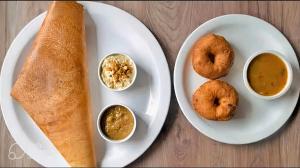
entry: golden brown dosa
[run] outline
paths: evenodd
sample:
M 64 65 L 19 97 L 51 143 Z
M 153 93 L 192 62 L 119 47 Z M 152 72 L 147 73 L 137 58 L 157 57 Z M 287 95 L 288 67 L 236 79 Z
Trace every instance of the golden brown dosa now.
M 71 166 L 95 166 L 95 159 L 92 139 L 91 118 L 87 73 L 84 16 L 83 6 L 75 2 L 53 2 L 50 6 L 46 17 L 34 41 L 30 52 L 27 57 L 19 75 L 13 87 L 11 94 L 23 107 Z

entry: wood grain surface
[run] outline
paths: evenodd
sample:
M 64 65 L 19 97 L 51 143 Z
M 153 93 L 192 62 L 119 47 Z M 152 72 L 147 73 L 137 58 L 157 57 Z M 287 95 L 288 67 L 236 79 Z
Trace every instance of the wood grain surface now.
M 299 100 L 292 116 L 285 126 L 272 136 L 264 140 L 257 143 L 246 145 L 229 145 L 216 142 L 198 132 L 187 120 L 181 112 L 175 97 L 173 88 L 169 112 L 166 121 L 161 132 L 155 141 L 151 146 L 143 155 L 130 165 L 139 167 L 160 166 L 223 166 L 238 167 L 245 166 L 249 167 L 274 166 L 300 166 L 300 125 L 299 106 Z M 217 16 L 232 13 L 239 13 L 252 15 L 263 19 L 277 27 L 288 39 L 292 44 L 298 56 L 300 52 L 300 2 L 259 2 L 255 1 L 247 2 L 216 1 L 212 2 L 133 2 L 119 2 L 104 2 L 125 10 L 135 16 L 140 20 L 149 28 L 159 41 L 166 55 L 169 66 L 171 72 L 173 72 L 175 60 L 180 47 L 187 36 L 198 26 L 208 20 Z M 6 2 L 0 1 L 0 58 L 1 64 L 12 41 L 25 24 L 38 15 L 47 9 L 49 2 Z M 8 131 L 1 115 L 0 116 L 0 166 L 10 167 L 21 166 L 39 166 L 35 161 L 31 159 L 25 154 L 22 159 L 12 160 L 8 159 L 9 148 L 14 141 Z M 16 146 L 14 146 L 11 151 L 16 152 L 17 156 L 22 156 L 23 151 Z

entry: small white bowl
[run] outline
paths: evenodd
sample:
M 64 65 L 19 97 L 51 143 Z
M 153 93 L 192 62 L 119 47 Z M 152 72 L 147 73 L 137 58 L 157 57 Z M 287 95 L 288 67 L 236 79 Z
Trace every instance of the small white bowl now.
M 283 56 L 279 52 L 271 50 L 263 50 L 265 51 L 260 51 L 253 54 L 246 62 L 243 69 L 243 77 L 244 83 L 249 92 L 259 98 L 265 99 L 268 100 L 272 100 L 280 97 L 286 93 L 289 89 L 291 85 L 293 77 L 293 74 L 291 66 L 288 61 L 285 60 Z M 248 81 L 248 77 L 247 74 L 248 68 L 251 62 L 254 58 L 263 53 L 270 53 L 275 55 L 283 61 L 287 69 L 287 81 L 284 87 L 281 91 L 276 94 L 271 96 L 267 96 L 261 95 L 254 91 L 251 87 Z
M 128 107 L 122 104 L 111 104 L 113 105 L 109 105 L 102 109 L 100 113 L 98 114 L 97 121 L 97 129 L 102 138 L 109 142 L 114 143 L 121 143 L 126 141 L 132 137 L 136 129 L 136 118 L 134 112 Z M 122 106 L 128 109 L 132 116 L 133 116 L 134 124 L 132 129 L 130 133 L 126 138 L 119 140 L 113 140 L 106 136 L 103 132 L 101 128 L 101 119 L 104 113 L 108 108 L 109 108 L 113 106 Z
M 135 63 L 131 57 L 125 54 L 119 53 L 112 53 L 107 55 L 102 58 L 98 65 L 98 78 L 101 84 L 106 88 L 112 91 L 122 91 L 127 89 L 131 86 L 132 86 L 135 81 L 137 74 L 137 68 Z M 134 72 L 133 77 L 131 83 L 127 86 L 123 88 L 119 89 L 117 89 L 109 88 L 103 81 L 100 73 L 101 71 L 101 67 L 103 62 L 107 57 L 112 56 L 117 54 L 122 55 L 128 58 L 132 64 L 133 66 Z

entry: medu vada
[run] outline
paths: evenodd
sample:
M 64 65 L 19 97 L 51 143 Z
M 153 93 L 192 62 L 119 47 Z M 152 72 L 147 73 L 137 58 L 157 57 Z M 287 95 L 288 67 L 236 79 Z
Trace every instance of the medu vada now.
M 212 79 L 216 79 L 226 75 L 229 71 L 233 63 L 234 55 L 233 49 L 231 47 L 224 37 L 217 35 L 211 33 L 204 36 L 199 39 L 195 44 L 190 52 L 190 53 L 192 57 L 192 64 L 195 71 L 200 75 L 207 78 Z
M 223 81 L 217 80 L 210 80 L 199 87 L 195 92 L 192 99 L 192 103 L 195 110 L 195 111 L 203 117 L 210 120 L 227 120 L 231 119 L 234 114 L 236 108 L 238 104 L 238 94 L 234 87 Z

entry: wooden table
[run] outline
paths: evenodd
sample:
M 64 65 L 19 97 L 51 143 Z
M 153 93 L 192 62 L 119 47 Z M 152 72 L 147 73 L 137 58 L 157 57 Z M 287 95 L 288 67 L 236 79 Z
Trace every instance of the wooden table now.
M 293 115 L 285 126 L 272 136 L 258 143 L 246 145 L 229 145 L 216 142 L 203 135 L 190 125 L 181 112 L 175 97 L 174 90 L 172 90 L 172 97 L 168 116 L 161 132 L 153 144 L 141 157 L 131 164 L 131 166 L 228 166 L 295 166 L 300 167 L 300 116 L 297 114 L 299 110 L 299 101 Z M 220 15 L 235 13 L 249 14 L 263 19 L 269 22 L 279 29 L 288 39 L 292 44 L 298 56 L 300 49 L 300 2 L 258 2 L 254 1 L 252 2 L 104 2 L 111 4 L 127 11 L 143 22 L 153 33 L 160 43 L 166 55 L 169 66 L 171 72 L 173 72 L 175 60 L 180 47 L 185 39 L 197 26 L 210 19 Z M 0 61 L 3 62 L 6 52 L 12 41 L 25 24 L 38 15 L 47 9 L 48 2 L 0 2 Z M 1 115 L 0 116 L 0 166 L 40 166 L 26 155 L 22 159 L 14 160 L 9 160 L 8 157 L 9 146 L 15 142 L 8 131 Z M 16 146 L 11 149 L 16 152 L 19 157 L 23 152 Z

